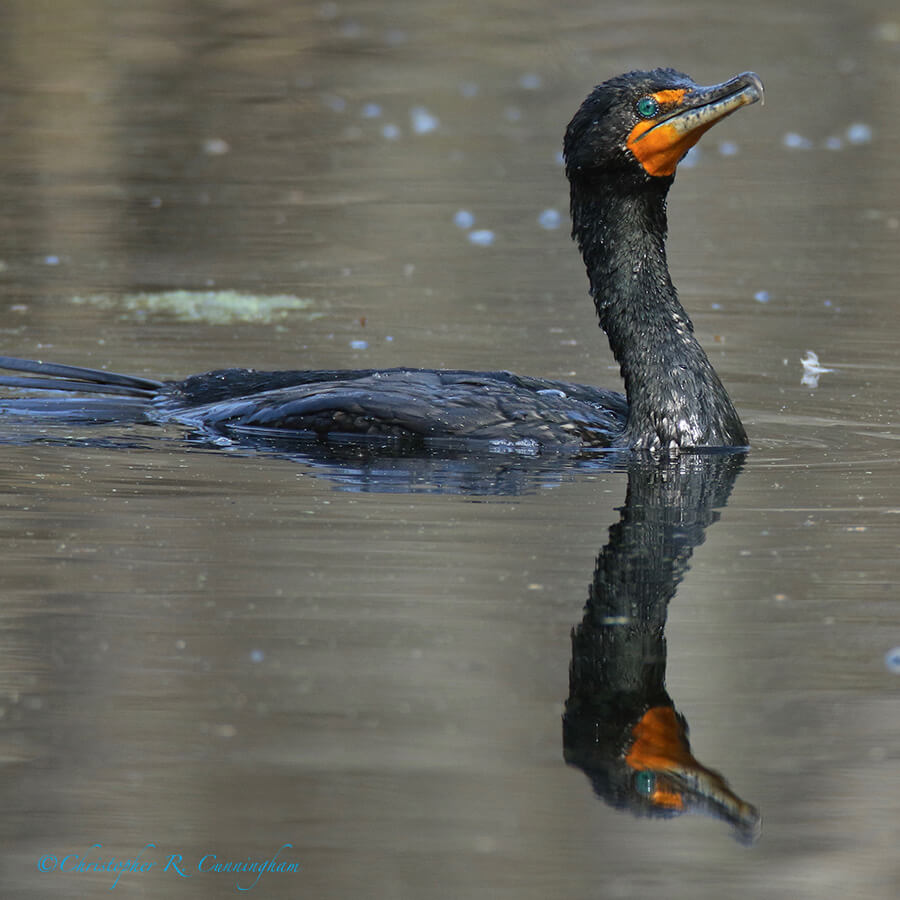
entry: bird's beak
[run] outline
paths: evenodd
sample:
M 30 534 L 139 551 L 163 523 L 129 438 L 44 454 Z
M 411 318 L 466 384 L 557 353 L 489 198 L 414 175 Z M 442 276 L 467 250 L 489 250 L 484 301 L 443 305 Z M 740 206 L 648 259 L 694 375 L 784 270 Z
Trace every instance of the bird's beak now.
M 674 174 L 677 165 L 687 152 L 712 125 L 744 106 L 764 100 L 764 88 L 759 76 L 752 72 L 744 72 L 721 84 L 690 89 L 661 91 L 654 95 L 660 107 L 660 113 L 656 118 L 641 121 L 632 130 L 626 144 L 648 174 L 655 176 L 668 176 Z

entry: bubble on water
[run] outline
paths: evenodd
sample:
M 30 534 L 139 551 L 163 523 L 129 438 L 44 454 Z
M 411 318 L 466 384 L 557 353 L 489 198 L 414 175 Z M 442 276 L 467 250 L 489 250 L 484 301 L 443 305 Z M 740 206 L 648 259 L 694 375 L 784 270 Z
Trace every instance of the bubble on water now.
M 736 142 L 730 141 L 722 141 L 719 145 L 718 149 L 720 154 L 727 157 L 736 156 L 739 152 L 739 148 Z
M 841 150 L 843 147 L 843 141 L 841 137 L 832 135 L 826 138 L 823 144 L 826 149 L 834 151 Z
M 350 345 L 351 349 L 358 350 L 367 350 L 369 345 L 367 341 L 363 340 L 351 340 Z
M 900 646 L 897 646 L 888 651 L 885 655 L 885 665 L 891 673 L 900 675 Z
M 394 124 L 387 124 L 382 127 L 381 132 L 383 137 L 389 140 L 395 140 L 399 138 L 401 133 L 399 127 Z
M 251 662 L 256 663 L 262 662 L 265 658 L 265 653 L 261 650 L 255 649 L 250 652 L 250 658 Z
M 468 237 L 470 242 L 478 246 L 489 246 L 494 242 L 495 236 L 493 231 L 486 229 L 481 229 L 469 233 Z
M 757 302 L 765 304 L 769 302 L 771 298 L 770 292 L 765 290 L 761 290 L 754 293 L 754 298 Z
M 702 155 L 702 150 L 696 146 L 690 149 L 680 163 L 680 167 L 685 168 L 691 168 L 697 165 Z
M 230 150 L 230 146 L 227 141 L 221 138 L 209 138 L 203 142 L 203 152 L 209 155 L 226 155 Z
M 474 82 L 462 82 L 459 86 L 459 91 L 462 96 L 468 98 L 476 96 L 479 92 L 479 85 Z
M 469 210 L 460 210 L 455 213 L 453 221 L 456 226 L 462 229 L 469 229 L 475 224 L 475 217 Z
M 519 84 L 523 89 L 530 90 L 539 90 L 542 86 L 542 79 L 540 75 L 536 73 L 531 72 L 520 75 Z
M 380 117 L 382 113 L 382 109 L 380 105 L 373 102 L 369 102 L 364 105 L 361 112 L 362 118 L 375 118 Z
M 784 146 L 790 149 L 811 149 L 813 145 L 809 139 L 795 132 L 789 132 L 784 135 L 783 142 Z
M 558 210 L 549 208 L 542 211 L 538 218 L 538 222 L 541 227 L 548 230 L 553 230 L 559 228 L 561 223 L 561 216 Z
M 849 143 L 856 145 L 868 143 L 872 140 L 873 134 L 871 127 L 863 123 L 853 123 L 847 129 L 846 136 Z
M 439 119 L 423 106 L 417 106 L 410 109 L 410 121 L 412 129 L 415 134 L 425 134 L 435 131 L 439 126 Z

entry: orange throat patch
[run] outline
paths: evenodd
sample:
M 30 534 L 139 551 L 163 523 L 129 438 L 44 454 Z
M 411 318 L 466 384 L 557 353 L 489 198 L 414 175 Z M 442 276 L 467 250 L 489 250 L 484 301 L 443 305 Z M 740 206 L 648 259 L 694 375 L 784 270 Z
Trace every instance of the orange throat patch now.
M 664 123 L 658 125 L 656 120 L 645 120 L 637 124 L 630 133 L 626 145 L 648 174 L 652 176 L 669 176 L 674 174 L 678 164 L 684 156 L 699 140 L 702 134 L 715 123 L 709 122 L 686 133 Z M 686 94 L 686 90 L 664 90 L 651 95 L 664 108 L 681 102 Z

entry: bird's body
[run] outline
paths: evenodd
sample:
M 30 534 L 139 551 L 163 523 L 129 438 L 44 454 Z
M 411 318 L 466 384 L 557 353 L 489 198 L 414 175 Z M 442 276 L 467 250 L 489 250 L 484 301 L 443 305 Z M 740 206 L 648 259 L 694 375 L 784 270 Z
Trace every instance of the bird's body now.
M 0 356 L 0 368 L 31 374 L 0 378 L 8 386 L 104 395 L 93 407 L 97 418 L 136 417 L 156 421 L 178 421 L 219 433 L 264 432 L 320 438 L 375 436 L 417 445 L 461 441 L 476 446 L 574 451 L 587 448 L 612 447 L 657 451 L 701 447 L 740 447 L 748 443 L 742 424 L 725 390 L 699 343 L 670 279 L 665 257 L 666 197 L 678 161 L 708 127 L 731 112 L 763 97 L 759 78 L 750 72 L 705 89 L 671 69 L 623 74 L 595 88 L 571 121 L 565 137 L 566 172 L 570 182 L 573 235 L 584 258 L 599 319 L 622 371 L 626 393 L 500 372 L 410 369 L 265 372 L 233 368 L 168 382 Z M 90 397 L 83 404 L 86 419 L 92 415 Z M 42 409 L 53 410 L 55 401 L 47 401 Z

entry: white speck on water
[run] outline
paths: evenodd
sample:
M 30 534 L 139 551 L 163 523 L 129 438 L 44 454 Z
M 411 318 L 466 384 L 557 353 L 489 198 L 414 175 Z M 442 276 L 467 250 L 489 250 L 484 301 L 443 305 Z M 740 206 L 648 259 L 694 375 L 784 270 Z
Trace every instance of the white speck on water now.
M 820 365 L 818 355 L 813 351 L 807 349 L 806 356 L 800 361 L 803 367 L 806 372 L 818 374 L 826 373 L 836 371 L 833 369 L 824 367 Z
M 542 211 L 538 218 L 538 222 L 541 227 L 547 230 L 553 230 L 559 228 L 561 223 L 561 216 L 558 210 L 549 208 Z
M 386 335 L 384 339 L 387 342 L 392 342 L 395 338 L 391 335 Z
M 873 135 L 871 127 L 863 123 L 854 123 L 847 128 L 846 135 L 848 142 L 855 145 L 863 144 L 871 142 Z
M 470 98 L 474 97 L 478 94 L 480 89 L 478 84 L 474 82 L 462 82 L 459 86 L 459 91 L 462 96 L 466 98 Z
M 384 138 L 390 140 L 397 140 L 400 136 L 401 133 L 399 127 L 390 123 L 383 126 L 381 130 L 381 133 Z
M 813 145 L 809 139 L 795 132 L 789 132 L 784 135 L 783 140 L 784 146 L 790 149 L 803 149 L 801 150 L 811 149 Z
M 469 229 L 475 224 L 475 217 L 469 210 L 460 210 L 455 213 L 453 221 L 456 226 L 462 229 Z
M 885 655 L 885 665 L 892 674 L 900 675 L 900 646 L 890 649 Z
M 739 148 L 736 142 L 730 141 L 721 141 L 718 148 L 720 155 L 727 157 L 736 156 L 739 152 Z
M 843 149 L 843 141 L 841 137 L 837 136 L 828 136 L 824 142 L 824 147 L 829 150 L 835 151 Z
M 821 374 L 833 372 L 836 370 L 820 365 L 817 354 L 811 350 L 807 350 L 805 357 L 800 360 L 803 367 L 804 373 L 801 379 L 801 384 L 814 388 L 818 387 L 819 378 Z
M 369 345 L 367 341 L 363 340 L 351 340 L 350 345 L 351 349 L 358 350 L 367 350 Z
M 46 255 L 43 261 L 45 265 L 51 266 L 55 266 L 59 265 L 61 261 L 59 257 L 55 255 Z
M 230 150 L 230 146 L 227 141 L 221 138 L 211 138 L 203 141 L 203 152 L 208 155 L 217 156 L 227 154 Z
M 712 310 L 717 310 L 717 311 L 722 309 L 722 305 L 720 303 L 714 302 L 710 305 Z
M 261 650 L 255 649 L 250 652 L 250 658 L 251 662 L 256 663 L 262 662 L 265 658 L 265 653 Z
M 480 229 L 469 233 L 468 237 L 470 242 L 478 246 L 489 246 L 494 242 L 495 236 L 493 231 L 486 229 Z
M 364 105 L 361 112 L 362 117 L 370 119 L 380 117 L 382 113 L 382 109 L 380 105 L 373 102 L 369 102 Z
M 512 122 L 519 122 L 522 118 L 522 112 L 520 108 L 515 106 L 509 106 L 504 109 L 503 114 L 507 121 Z
M 763 290 L 759 290 L 754 295 L 754 300 L 760 303 L 767 303 L 771 300 L 771 295 L 769 291 Z
M 412 129 L 415 134 L 426 134 L 435 131 L 439 126 L 439 119 L 423 106 L 417 106 L 410 109 L 410 121 Z
M 543 83 L 540 75 L 536 73 L 531 72 L 520 75 L 519 84 L 523 89 L 530 90 L 537 90 L 541 88 Z

